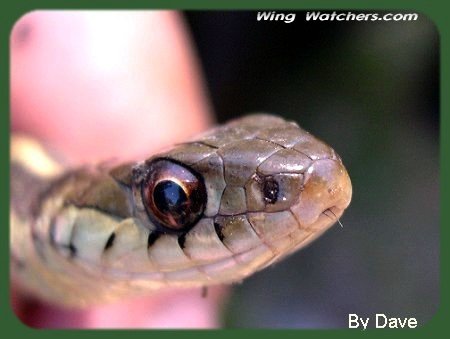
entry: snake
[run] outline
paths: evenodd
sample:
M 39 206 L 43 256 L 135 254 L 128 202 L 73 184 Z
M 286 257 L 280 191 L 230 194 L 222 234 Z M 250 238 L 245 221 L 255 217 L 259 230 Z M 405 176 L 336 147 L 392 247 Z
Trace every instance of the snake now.
M 10 269 L 12 285 L 47 302 L 65 307 L 83 308 L 127 298 L 145 296 L 167 288 L 190 288 L 237 283 L 308 245 L 337 222 L 351 201 L 352 187 L 348 173 L 340 157 L 330 146 L 303 129 L 296 123 L 275 115 L 256 113 L 232 120 L 138 162 L 89 164 L 74 168 L 66 168 L 52 156 L 46 148 L 28 137 L 11 135 L 10 184 Z

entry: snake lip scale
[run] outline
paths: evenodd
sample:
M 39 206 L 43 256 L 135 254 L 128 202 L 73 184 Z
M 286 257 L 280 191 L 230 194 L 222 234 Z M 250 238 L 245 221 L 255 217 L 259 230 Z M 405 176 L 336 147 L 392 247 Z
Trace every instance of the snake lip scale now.
M 350 203 L 352 192 L 350 179 L 341 159 L 331 147 L 290 121 L 268 114 L 253 114 L 231 121 L 158 153 L 143 161 L 112 166 L 89 166 L 67 169 L 51 158 L 41 145 L 27 138 L 13 135 L 11 141 L 11 167 L 10 244 L 12 281 L 25 291 L 49 302 L 68 307 L 81 307 L 149 294 L 165 288 L 190 288 L 238 282 L 311 243 L 338 221 Z

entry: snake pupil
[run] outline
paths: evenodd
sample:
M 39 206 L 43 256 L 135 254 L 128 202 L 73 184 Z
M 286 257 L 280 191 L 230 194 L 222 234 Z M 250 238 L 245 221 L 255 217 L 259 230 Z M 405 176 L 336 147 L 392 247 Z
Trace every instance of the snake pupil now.
M 186 194 L 180 186 L 175 182 L 166 180 L 161 182 L 157 184 L 153 191 L 154 201 L 157 208 L 164 214 L 171 213 L 175 215 L 181 215 L 185 210 L 186 206 L 187 198 Z
M 147 175 L 142 188 L 143 201 L 150 219 L 160 232 L 174 232 L 178 233 L 185 232 L 195 225 L 200 218 L 201 218 L 207 202 L 206 190 L 202 177 L 192 169 L 180 163 L 167 159 L 156 159 L 145 164 Z

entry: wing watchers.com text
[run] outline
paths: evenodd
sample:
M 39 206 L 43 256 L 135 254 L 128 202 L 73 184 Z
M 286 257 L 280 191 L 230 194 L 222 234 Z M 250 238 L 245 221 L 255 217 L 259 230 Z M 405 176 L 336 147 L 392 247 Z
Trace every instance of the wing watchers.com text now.
M 306 21 L 414 21 L 418 20 L 418 13 L 387 13 L 383 14 L 377 13 L 361 13 L 345 12 L 339 13 L 335 12 L 329 13 L 325 13 L 318 11 L 312 12 L 306 12 Z
M 305 17 L 306 21 L 375 21 L 416 21 L 419 17 L 417 13 L 354 13 L 350 11 L 346 12 L 326 12 L 315 11 L 311 12 L 307 12 Z M 257 12 L 256 19 L 258 21 L 264 21 L 290 23 L 295 21 L 297 13 L 286 13 L 274 11 L 266 11 L 262 12 Z

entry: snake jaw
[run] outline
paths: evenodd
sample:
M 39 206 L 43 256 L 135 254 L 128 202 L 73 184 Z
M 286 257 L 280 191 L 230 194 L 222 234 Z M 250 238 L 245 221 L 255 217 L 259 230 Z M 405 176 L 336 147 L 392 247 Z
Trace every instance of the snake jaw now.
M 328 159 L 315 160 L 305 173 L 304 186 L 297 204 L 291 207 L 291 210 L 294 214 L 302 227 L 307 228 L 328 228 L 338 220 L 350 203 L 352 195 L 352 185 L 348 173 L 340 160 Z M 334 219 L 325 213 L 323 213 L 329 210 L 334 217 Z M 321 219 L 325 220 L 318 223 Z

